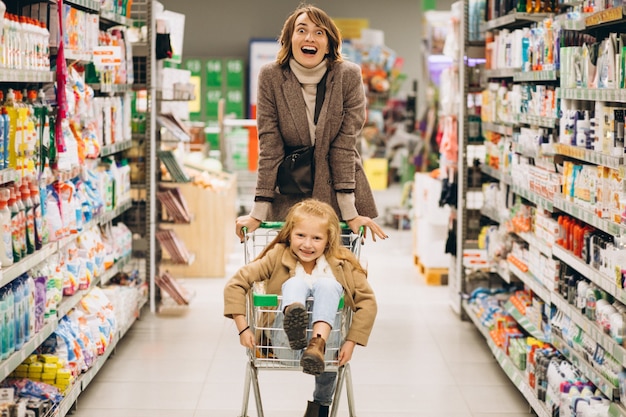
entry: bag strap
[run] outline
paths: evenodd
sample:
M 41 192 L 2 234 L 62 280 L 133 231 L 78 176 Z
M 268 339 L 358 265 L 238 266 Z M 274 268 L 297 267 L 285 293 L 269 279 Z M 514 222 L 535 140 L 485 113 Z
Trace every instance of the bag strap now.
M 318 121 L 319 115 L 324 101 L 326 89 L 326 82 L 328 71 L 326 71 L 321 79 L 317 85 L 316 99 L 314 117 L 314 124 L 316 125 Z

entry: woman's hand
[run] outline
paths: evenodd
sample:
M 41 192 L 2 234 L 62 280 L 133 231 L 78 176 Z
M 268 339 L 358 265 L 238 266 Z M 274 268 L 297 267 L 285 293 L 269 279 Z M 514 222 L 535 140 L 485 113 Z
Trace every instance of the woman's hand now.
M 355 342 L 348 340 L 347 339 L 341 348 L 338 356 L 339 362 L 338 366 L 342 366 L 344 365 L 351 360 L 352 356 L 355 346 Z
M 372 234 L 372 238 L 375 243 L 377 236 L 382 239 L 388 238 L 388 236 L 383 230 L 375 221 L 368 217 L 364 216 L 358 216 L 346 222 L 354 234 L 358 234 L 360 227 L 364 226 L 364 237 L 367 237 L 367 227 L 371 230 Z
M 237 217 L 236 222 L 236 234 L 239 238 L 242 243 L 244 238 L 243 228 L 246 227 L 248 233 L 250 233 L 257 229 L 261 225 L 261 221 L 252 217 L 248 215 Z

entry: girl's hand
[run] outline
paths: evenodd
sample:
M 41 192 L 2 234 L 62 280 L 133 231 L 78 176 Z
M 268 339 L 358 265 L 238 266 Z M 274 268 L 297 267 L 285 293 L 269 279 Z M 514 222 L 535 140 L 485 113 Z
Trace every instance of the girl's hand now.
M 353 352 L 355 347 L 355 343 L 353 341 L 347 340 L 343 345 L 340 350 L 338 358 L 339 362 L 338 366 L 342 366 L 344 365 L 351 360 Z
M 364 216 L 358 216 L 353 219 L 346 221 L 353 233 L 358 234 L 360 227 L 364 227 L 364 238 L 368 237 L 367 236 L 367 228 L 371 229 L 372 235 L 372 239 L 375 243 L 377 236 L 382 239 L 388 238 L 388 236 L 383 230 L 375 221 L 368 217 Z
M 244 238 L 243 228 L 246 227 L 248 233 L 250 233 L 257 229 L 261 225 L 261 221 L 252 217 L 248 215 L 237 217 L 236 222 L 236 234 L 239 238 L 242 243 Z
M 240 344 L 245 347 L 251 349 L 255 348 L 255 336 L 253 332 L 249 329 L 247 329 L 239 336 L 240 338 Z

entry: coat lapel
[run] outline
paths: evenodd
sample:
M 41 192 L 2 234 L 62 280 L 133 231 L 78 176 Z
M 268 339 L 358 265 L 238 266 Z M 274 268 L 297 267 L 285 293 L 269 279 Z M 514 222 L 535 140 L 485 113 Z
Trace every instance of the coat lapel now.
M 334 76 L 334 72 L 329 68 L 328 73 L 326 79 L 326 91 L 323 104 L 321 109 L 316 127 L 316 138 L 323 138 L 325 134 L 325 129 L 327 125 L 328 110 L 331 99 L 334 84 L 333 80 Z
M 289 70 L 284 70 L 285 81 L 282 85 L 282 91 L 294 124 L 296 128 L 302 144 L 310 144 L 310 136 L 308 126 L 306 110 L 306 106 L 300 84 L 294 74 Z

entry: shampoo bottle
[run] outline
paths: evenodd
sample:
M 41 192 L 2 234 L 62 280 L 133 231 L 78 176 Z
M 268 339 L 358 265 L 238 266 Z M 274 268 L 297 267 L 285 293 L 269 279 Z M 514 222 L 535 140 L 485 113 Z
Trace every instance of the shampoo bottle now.
M 4 268 L 13 264 L 14 261 L 13 256 L 12 235 L 11 222 L 11 213 L 8 207 L 9 193 L 8 189 L 0 189 L 0 234 L 1 232 L 0 241 L 0 266 Z

